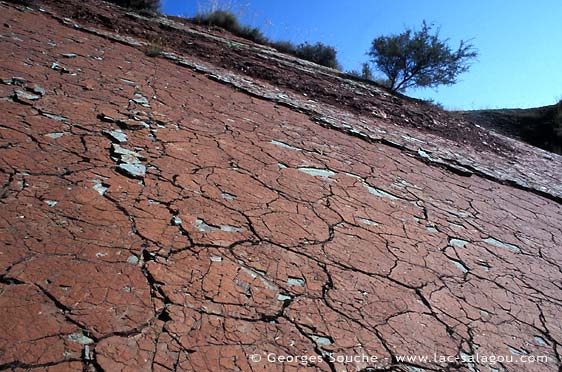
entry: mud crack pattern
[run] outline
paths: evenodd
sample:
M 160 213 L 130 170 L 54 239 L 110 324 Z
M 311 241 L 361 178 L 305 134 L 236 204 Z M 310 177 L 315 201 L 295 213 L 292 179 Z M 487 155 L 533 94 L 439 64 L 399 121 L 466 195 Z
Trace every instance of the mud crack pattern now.
M 137 48 L 68 27 L 49 16 L 3 4 L 2 61 L 0 145 L 0 236 L 0 370 L 183 371 L 425 371 L 552 371 L 560 368 L 562 333 L 562 206 L 555 200 L 478 175 L 467 176 L 422 160 L 409 151 L 325 124 L 308 114 L 237 88 L 205 73 L 162 59 L 148 58 Z M 547 356 L 537 363 L 461 362 L 474 355 Z M 267 362 L 267 355 L 317 356 L 318 362 L 298 363 Z M 374 355 L 380 362 L 330 360 L 329 355 Z M 459 360 L 400 361 L 404 355 L 455 356 Z

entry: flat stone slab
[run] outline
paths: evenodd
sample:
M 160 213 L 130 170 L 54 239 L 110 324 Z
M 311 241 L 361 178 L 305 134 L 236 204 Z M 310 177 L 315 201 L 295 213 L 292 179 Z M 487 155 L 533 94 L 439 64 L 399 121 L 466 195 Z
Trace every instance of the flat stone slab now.
M 116 169 L 118 172 L 123 174 L 128 177 L 141 179 L 145 177 L 146 172 L 146 168 L 147 167 L 142 164 L 137 164 L 123 163 L 118 165 L 117 164 Z

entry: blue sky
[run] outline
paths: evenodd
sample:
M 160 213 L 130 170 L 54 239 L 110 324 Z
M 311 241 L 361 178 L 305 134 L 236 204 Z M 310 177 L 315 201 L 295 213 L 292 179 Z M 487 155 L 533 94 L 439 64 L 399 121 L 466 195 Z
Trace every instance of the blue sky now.
M 470 39 L 480 54 L 470 71 L 460 76 L 459 83 L 453 86 L 435 89 L 411 90 L 406 94 L 422 98 L 431 98 L 441 103 L 448 109 L 480 109 L 512 107 L 533 107 L 552 104 L 562 99 L 562 0 L 474 0 L 470 1 L 432 0 L 281 0 L 162 0 L 164 12 L 172 15 L 193 16 L 198 10 L 203 11 L 217 5 L 238 15 L 241 23 L 259 27 L 270 38 L 276 40 L 288 40 L 298 43 L 306 41 L 313 42 L 319 41 L 337 48 L 339 60 L 345 70 L 359 69 L 362 62 L 368 59 L 366 53 L 373 39 L 378 36 L 399 33 L 406 27 L 418 28 L 424 19 L 441 27 L 440 36 L 450 39 L 450 46 L 455 47 L 461 39 Z

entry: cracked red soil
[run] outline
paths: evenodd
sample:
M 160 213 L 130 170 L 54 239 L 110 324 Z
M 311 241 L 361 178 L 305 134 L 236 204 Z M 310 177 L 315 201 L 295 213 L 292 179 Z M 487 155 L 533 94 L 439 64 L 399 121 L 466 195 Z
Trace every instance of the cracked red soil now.
M 444 137 L 415 127 L 459 125 L 455 118 L 405 99 L 392 97 L 375 87 L 343 79 L 336 73 L 240 41 L 240 49 L 230 50 L 223 35 L 210 34 L 170 20 L 147 20 L 96 2 L 66 8 L 48 0 L 40 12 L 0 2 L 3 26 L 0 143 L 0 234 L 0 370 L 197 371 L 375 371 L 554 371 L 561 367 L 562 319 L 562 158 L 474 127 L 489 142 L 475 147 L 454 142 L 462 131 Z M 211 55 L 179 48 L 156 59 L 143 55 L 146 39 L 136 32 L 116 31 L 97 23 L 109 9 L 117 16 L 208 46 Z M 309 90 L 282 79 L 283 73 L 302 74 L 306 86 L 338 86 L 344 97 L 371 97 L 354 108 L 315 88 Z M 246 57 L 277 65 L 272 78 L 239 74 Z M 216 61 L 217 50 L 240 54 L 233 67 Z M 313 362 L 269 362 L 267 356 L 308 356 Z M 378 360 L 341 361 L 342 356 L 376 356 Z M 491 363 L 482 356 L 513 358 L 515 362 Z M 405 356 L 430 356 L 428 361 L 399 361 Z M 434 355 L 449 356 L 458 360 L 433 360 Z M 497 147 L 508 148 L 509 158 L 496 151 Z M 545 356 L 532 364 L 520 359 Z

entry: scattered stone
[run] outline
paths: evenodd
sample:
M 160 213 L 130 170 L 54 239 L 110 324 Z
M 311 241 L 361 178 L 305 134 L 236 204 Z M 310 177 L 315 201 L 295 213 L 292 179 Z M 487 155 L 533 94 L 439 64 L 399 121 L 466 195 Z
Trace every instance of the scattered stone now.
M 138 93 L 136 95 L 135 93 L 135 98 L 132 99 L 132 101 L 145 107 L 150 107 L 149 102 L 147 98 Z
M 225 192 L 221 193 L 221 197 L 224 199 L 228 200 L 232 200 L 236 199 L 236 196 L 232 194 L 228 193 L 223 193 Z
M 334 342 L 330 339 L 330 338 L 322 336 L 319 336 L 311 335 L 312 340 L 320 347 L 330 345 Z
M 527 351 L 518 349 L 510 346 L 508 346 L 508 348 L 511 354 L 520 356 L 523 355 L 528 355 L 529 353 Z
M 132 255 L 127 258 L 127 263 L 131 264 L 136 265 L 139 263 L 139 259 L 136 255 Z
M 180 226 L 182 223 L 182 219 L 177 216 L 173 216 L 171 221 L 173 225 L 178 226 Z
M 218 256 L 211 256 L 210 259 L 213 262 L 222 262 L 223 258 L 222 260 L 222 257 Z
M 118 156 L 116 157 L 120 157 L 122 162 L 135 164 L 140 163 L 140 160 L 145 160 L 146 158 L 142 155 L 134 151 L 122 147 L 118 144 L 114 143 L 112 145 L 112 154 Z
M 86 336 L 82 333 L 74 333 L 67 336 L 68 340 L 72 342 L 84 345 L 94 344 L 94 340 L 91 338 Z
M 66 58 L 74 58 L 78 56 L 77 54 L 71 53 L 65 53 L 60 55 L 63 57 Z
M 14 93 L 14 99 L 21 102 L 27 103 L 27 101 L 33 101 L 37 100 L 41 98 L 41 96 L 33 94 L 20 90 L 19 90 Z
M 516 253 L 521 253 L 521 249 L 517 246 L 512 244 L 502 242 L 494 238 L 490 237 L 485 239 L 484 238 L 484 242 L 495 246 L 501 248 L 509 250 Z
M 49 200 L 44 200 L 44 201 L 47 205 L 51 207 L 55 207 L 56 206 L 58 202 L 57 201 Z
M 119 130 L 105 131 L 103 132 L 112 142 L 122 144 L 122 143 L 126 143 L 128 141 L 128 137 L 127 136 L 122 130 L 118 129 Z
M 46 94 L 46 90 L 45 89 L 41 87 L 36 84 L 31 89 L 32 92 L 41 95 L 39 96 L 44 96 Z
M 25 87 L 27 83 L 27 82 L 24 78 L 18 77 L 13 77 L 10 79 L 3 79 L 2 82 L 3 84 L 10 85 L 14 85 L 22 87 Z
M 464 263 L 461 262 L 457 260 L 450 258 L 449 259 L 452 263 L 464 273 L 467 273 L 469 270 Z
M 301 287 L 305 285 L 305 281 L 303 278 L 291 277 L 289 276 L 287 281 L 288 285 L 293 286 L 301 286 Z
M 118 121 L 110 116 L 103 113 L 99 113 L 97 116 L 97 118 L 104 122 L 115 123 Z
M 200 219 L 196 219 L 195 223 L 195 227 L 201 232 L 209 232 L 216 231 L 220 230 L 226 232 L 238 232 L 243 231 L 243 229 L 235 226 L 227 225 L 214 226 L 207 224 L 204 220 Z
M 64 122 L 67 122 L 68 120 L 66 117 L 49 113 L 43 112 L 41 112 L 41 116 L 42 115 L 53 120 Z
M 94 184 L 93 189 L 97 192 L 102 196 L 103 196 L 108 189 L 108 185 L 104 185 L 101 181 L 97 179 L 93 179 L 92 181 Z
M 430 155 L 426 152 L 420 149 L 419 151 L 418 149 L 418 154 L 421 158 L 426 159 L 430 161 L 434 161 L 433 160 Z
M 292 146 L 283 142 L 275 140 L 271 140 L 271 142 L 270 143 L 275 145 L 278 146 L 289 149 L 299 151 L 303 151 L 303 149 L 298 147 Z
M 470 242 L 460 239 L 452 238 L 450 239 L 449 240 L 449 245 L 453 247 L 464 248 Z
M 364 188 L 365 186 L 370 194 L 377 196 L 387 198 L 393 200 L 399 200 L 399 198 L 394 195 L 387 192 L 378 188 L 371 186 L 366 183 L 364 183 Z
M 543 337 L 539 336 L 535 336 L 534 339 L 537 345 L 542 346 L 547 346 L 548 344 L 546 340 Z
M 146 167 L 142 164 L 133 164 L 123 163 L 117 165 L 116 170 L 120 173 L 126 176 L 133 178 L 141 179 L 145 177 L 146 171 Z
M 438 233 L 439 231 L 436 227 L 432 226 L 426 226 L 427 231 L 431 233 Z
M 374 226 L 379 226 L 380 224 L 378 222 L 370 220 L 370 219 L 363 218 L 359 218 L 359 221 L 367 225 Z
M 280 294 L 277 295 L 277 300 L 282 301 L 288 301 L 292 299 L 292 297 L 288 295 Z
M 302 172 L 316 177 L 316 176 L 321 177 L 325 179 L 328 179 L 336 174 L 335 172 L 329 170 L 313 168 L 302 167 L 297 169 Z
M 145 129 L 150 127 L 147 123 L 143 121 L 139 121 L 132 119 L 124 119 L 122 120 L 118 120 L 116 121 L 119 126 L 123 129 L 134 130 L 140 130 Z
M 56 133 L 51 133 L 45 134 L 45 136 L 50 138 L 55 139 L 59 138 L 65 135 L 65 132 L 54 132 Z
M 58 71 L 62 73 L 70 73 L 70 70 L 65 67 L 62 66 L 56 62 L 54 62 L 53 64 L 52 62 L 51 69 Z

